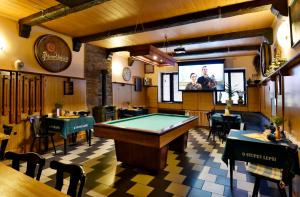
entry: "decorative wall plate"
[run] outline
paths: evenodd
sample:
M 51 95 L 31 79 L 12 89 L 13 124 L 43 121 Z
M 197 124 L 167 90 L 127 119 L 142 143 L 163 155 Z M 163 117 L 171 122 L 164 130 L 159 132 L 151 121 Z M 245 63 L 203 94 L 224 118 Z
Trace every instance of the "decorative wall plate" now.
M 34 48 L 35 56 L 40 65 L 45 69 L 50 72 L 60 72 L 66 69 L 70 66 L 72 57 L 70 48 L 64 40 L 57 36 L 48 34 L 40 37 L 36 40 Z

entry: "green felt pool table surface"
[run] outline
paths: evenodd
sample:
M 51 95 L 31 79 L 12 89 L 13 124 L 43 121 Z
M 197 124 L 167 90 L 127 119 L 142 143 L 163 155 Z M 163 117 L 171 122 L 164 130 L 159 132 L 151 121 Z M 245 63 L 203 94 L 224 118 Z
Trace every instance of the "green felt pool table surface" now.
M 144 130 L 159 131 L 160 131 L 171 126 L 173 126 L 183 122 L 191 118 L 192 117 L 182 115 L 158 114 L 147 114 L 149 115 L 137 116 L 135 117 L 112 121 L 104 123 L 110 125 L 118 127 L 127 128 L 132 128 Z

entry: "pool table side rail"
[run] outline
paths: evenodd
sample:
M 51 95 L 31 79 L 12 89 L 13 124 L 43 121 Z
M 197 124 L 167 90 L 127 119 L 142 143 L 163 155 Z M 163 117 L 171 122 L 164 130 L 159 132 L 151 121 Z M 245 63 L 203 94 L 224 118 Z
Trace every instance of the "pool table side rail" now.
M 138 119 L 146 117 L 158 115 L 165 116 L 172 116 L 183 117 L 187 117 L 187 118 L 191 116 L 182 115 L 178 114 L 173 114 L 157 113 L 151 113 L 153 114 L 148 114 L 137 116 L 125 118 L 110 121 L 102 122 L 104 124 L 112 124 L 126 121 L 131 120 Z
M 93 126 L 95 127 L 99 126 L 107 128 L 118 129 L 120 129 L 130 131 L 134 131 L 132 130 L 139 132 L 143 132 L 148 133 L 152 135 L 161 135 L 174 129 L 181 126 L 182 125 L 195 120 L 198 120 L 198 117 L 196 116 L 190 116 L 188 119 L 181 121 L 175 124 L 169 126 L 165 128 L 158 131 L 148 130 L 131 127 L 125 127 L 117 126 L 109 124 L 106 123 L 108 122 L 101 123 L 97 123 Z M 125 119 L 121 119 L 124 120 L 125 122 Z M 141 115 L 140 118 L 142 118 Z M 136 119 L 136 117 L 133 118 Z M 159 115 L 161 115 L 160 113 Z

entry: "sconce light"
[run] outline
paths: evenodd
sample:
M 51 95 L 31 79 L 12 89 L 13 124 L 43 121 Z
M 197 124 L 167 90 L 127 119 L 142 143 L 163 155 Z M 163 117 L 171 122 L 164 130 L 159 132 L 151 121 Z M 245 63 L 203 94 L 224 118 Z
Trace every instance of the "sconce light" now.
M 24 62 L 18 59 L 18 61 L 17 59 L 14 63 L 15 69 L 20 70 L 22 70 L 24 67 Z
M 1 36 L 0 39 L 0 52 L 4 51 L 6 47 L 6 45 L 4 40 Z

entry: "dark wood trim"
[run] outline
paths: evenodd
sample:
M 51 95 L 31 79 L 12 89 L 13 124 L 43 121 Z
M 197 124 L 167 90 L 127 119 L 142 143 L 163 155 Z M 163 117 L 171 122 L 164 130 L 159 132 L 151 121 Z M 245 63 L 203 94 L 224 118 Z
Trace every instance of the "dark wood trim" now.
M 254 0 L 256 1 L 251 1 L 220 7 L 210 9 L 196 12 L 159 20 L 155 21 L 148 22 L 141 24 L 136 24 L 129 26 L 119 28 L 93 34 L 79 37 L 75 37 L 79 42 L 84 43 L 93 41 L 106 39 L 114 37 L 127 35 L 151 31 L 178 26 L 205 21 L 214 19 L 231 17 L 243 14 L 261 11 L 270 9 L 271 5 L 275 2 L 280 0 Z
M 243 31 L 234 32 L 223 34 L 211 35 L 200 37 L 191 38 L 180 40 L 176 40 L 168 41 L 167 45 L 169 46 L 167 47 L 173 47 L 183 45 L 201 44 L 202 43 L 212 42 L 223 41 L 240 39 L 247 38 L 259 37 L 263 37 L 265 42 L 269 44 L 273 44 L 273 29 L 271 28 L 261 28 L 263 29 L 258 29 Z M 127 51 L 131 48 L 128 46 L 126 47 L 121 47 L 109 49 L 107 49 L 107 53 L 109 54 L 114 52 L 123 51 Z M 164 42 L 158 42 L 156 43 L 152 43 L 150 44 L 154 46 L 160 48 L 164 47 L 167 44 Z M 140 45 L 135 45 L 138 46 L 142 46 Z
M 5 69 L 0 69 L 0 73 L 2 71 L 11 72 L 15 72 L 17 75 L 18 73 L 25 74 L 30 74 L 34 75 L 47 76 L 55 77 L 66 78 L 74 79 L 85 80 L 85 78 L 79 77 L 74 77 L 70 76 L 60 75 L 49 74 L 41 73 L 26 71 L 11 70 Z
M 95 0 L 55 0 L 58 2 L 64 5 L 69 7 L 73 7 L 78 6 L 85 3 L 89 3 Z
M 106 2 L 111 0 L 85 0 L 73 1 L 69 0 L 70 3 L 74 5 L 74 7 L 70 7 L 66 5 L 62 4 L 56 5 L 26 17 L 19 20 L 19 35 L 22 37 L 27 38 L 30 36 L 31 26 L 37 25 L 68 15 L 72 13 L 78 12 L 86 9 Z
M 186 53 L 178 54 L 173 53 L 173 56 L 178 57 L 184 56 L 199 55 L 211 54 L 220 53 L 236 52 L 239 51 L 258 51 L 260 48 L 260 46 L 239 46 L 235 47 L 231 47 L 219 48 L 203 50 L 191 51 L 187 51 Z
M 288 16 L 288 1 L 286 0 L 274 0 L 274 2 L 272 4 L 271 10 L 274 15 L 275 13 L 276 17 L 277 15 Z
M 116 82 L 112 82 L 112 84 L 117 84 L 123 86 L 127 85 L 134 86 L 134 84 L 128 83 Z

